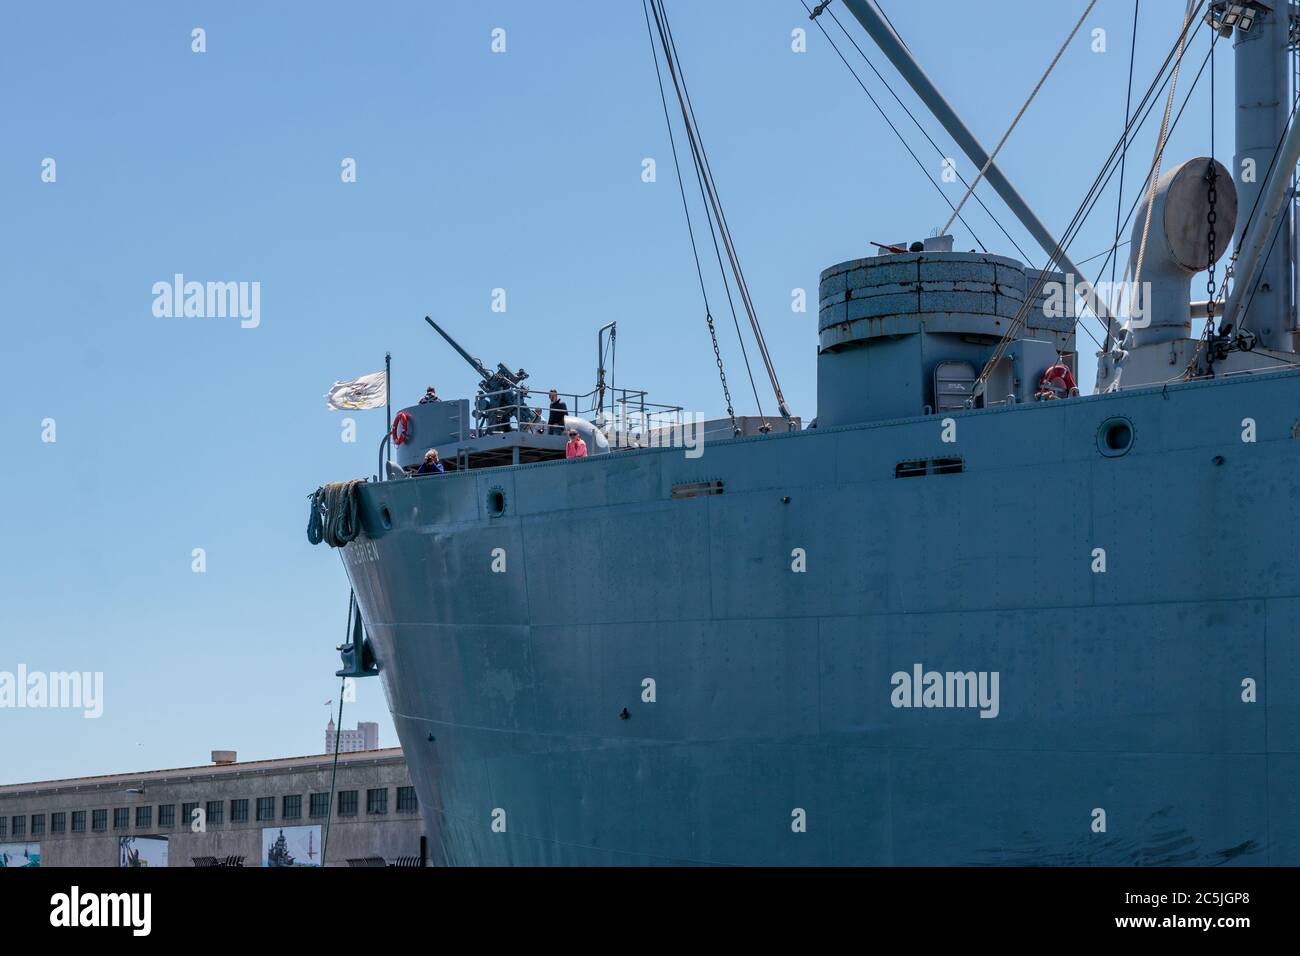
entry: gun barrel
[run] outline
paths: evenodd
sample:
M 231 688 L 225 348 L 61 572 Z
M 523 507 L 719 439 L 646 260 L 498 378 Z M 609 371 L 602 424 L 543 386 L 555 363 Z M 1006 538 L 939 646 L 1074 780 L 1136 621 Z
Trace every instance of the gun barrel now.
M 450 346 L 466 360 L 479 374 L 483 379 L 489 379 L 492 375 L 480 361 L 469 354 L 444 330 L 427 315 L 424 319 L 445 339 Z

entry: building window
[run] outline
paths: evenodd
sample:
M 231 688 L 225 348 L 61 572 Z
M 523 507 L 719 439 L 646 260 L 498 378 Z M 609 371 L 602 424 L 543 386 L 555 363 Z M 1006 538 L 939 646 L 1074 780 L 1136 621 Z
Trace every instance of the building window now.
M 230 818 L 232 823 L 240 823 L 248 821 L 249 800 L 245 799 L 236 799 L 230 801 Z
M 327 816 L 329 811 L 329 793 L 310 793 L 309 814 L 311 818 L 323 818 Z M 0 821 L 4 821 L 1 817 Z
M 51 833 L 66 833 L 66 812 L 58 812 L 51 815 Z
M 396 808 L 398 812 L 415 812 L 418 808 L 418 802 L 414 786 L 397 787 L 397 795 Z
M 32 836 L 43 835 L 45 832 L 46 818 L 44 814 L 33 814 L 31 818 L 31 832 Z
M 206 822 L 208 825 L 221 824 L 224 820 L 224 806 L 222 801 L 208 801 L 206 804 Z
M 135 822 L 136 828 L 150 828 L 152 825 L 152 806 L 136 807 Z
M 0 815 L 0 836 L 7 836 L 8 818 Z
M 302 815 L 301 795 L 287 795 L 283 797 L 282 808 L 282 816 L 286 819 L 300 819 Z
M 175 805 L 160 805 L 158 808 L 158 822 L 160 827 L 173 827 L 175 824 Z
M 12 819 L 12 836 L 16 838 L 25 836 L 26 826 L 26 816 L 14 816 Z
M 72 832 L 77 833 L 84 833 L 86 828 L 86 815 L 85 811 L 72 811 Z
M 124 829 L 129 827 L 129 808 L 114 808 L 113 825 L 114 829 Z
M 256 814 L 257 821 L 270 821 L 274 820 L 275 813 L 274 809 L 275 803 L 274 797 L 262 797 L 257 799 Z
M 338 814 L 341 816 L 356 816 L 358 811 L 358 791 L 354 790 L 348 791 L 340 791 L 338 795 Z
M 181 808 L 181 826 L 190 826 L 194 821 L 194 812 L 200 807 L 196 801 L 195 803 L 182 803 Z
M 387 814 L 387 796 L 388 792 L 387 788 L 367 789 L 367 814 Z
M 103 832 L 107 830 L 108 826 L 108 809 L 97 809 L 92 812 L 92 829 L 96 832 Z

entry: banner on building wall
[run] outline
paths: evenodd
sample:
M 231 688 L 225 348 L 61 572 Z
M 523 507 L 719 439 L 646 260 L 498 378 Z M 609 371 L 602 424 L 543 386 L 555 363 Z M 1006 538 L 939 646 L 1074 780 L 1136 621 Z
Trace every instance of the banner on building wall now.
M 41 863 L 41 852 L 39 843 L 0 843 L 0 868 L 25 867 L 39 867 Z
M 321 841 L 322 827 L 318 825 L 262 828 L 262 867 L 321 867 Z
M 169 849 L 168 836 L 126 836 L 119 839 L 119 867 L 167 867 Z

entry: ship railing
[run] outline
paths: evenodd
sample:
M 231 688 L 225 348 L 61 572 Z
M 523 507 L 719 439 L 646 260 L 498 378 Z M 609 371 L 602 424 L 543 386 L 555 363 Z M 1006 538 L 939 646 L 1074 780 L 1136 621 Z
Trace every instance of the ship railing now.
M 557 397 L 565 401 L 567 415 L 585 419 L 604 434 L 611 448 L 634 448 L 664 442 L 664 436 L 678 433 L 691 425 L 684 407 L 648 401 L 646 390 L 606 386 L 603 391 L 595 388 L 585 393 L 557 392 Z M 496 392 L 479 393 L 474 406 L 481 423 L 465 437 L 477 438 L 489 433 L 503 431 L 503 424 L 488 425 L 486 416 L 510 420 L 510 428 L 541 435 L 548 434 L 549 406 L 549 390 L 508 389 Z M 391 431 L 385 431 L 378 448 L 377 480 L 382 481 L 405 474 L 390 458 L 393 447 Z M 537 416 L 531 421 L 520 420 L 520 413 Z M 512 400 L 499 405 L 494 403 L 503 399 Z
M 586 393 L 557 392 L 557 397 L 565 402 L 568 415 L 586 419 L 605 434 L 613 447 L 625 447 L 639 444 L 652 432 L 684 428 L 688 423 L 684 407 L 648 401 L 646 390 L 606 386 L 603 390 L 594 388 Z M 515 422 L 511 427 L 546 429 L 550 408 L 549 390 L 508 389 L 496 392 L 480 393 L 481 407 L 489 414 L 502 418 L 507 416 Z M 490 426 L 485 424 L 478 429 L 479 434 L 504 428 L 501 424 Z M 524 420 L 531 414 L 537 416 L 531 421 Z M 522 390 L 522 401 L 510 401 L 518 398 Z

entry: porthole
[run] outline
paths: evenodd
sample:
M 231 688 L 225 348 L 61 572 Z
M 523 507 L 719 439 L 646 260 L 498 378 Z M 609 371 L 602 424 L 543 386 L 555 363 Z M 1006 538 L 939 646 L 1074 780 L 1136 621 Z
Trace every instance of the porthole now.
M 498 487 L 495 487 L 489 490 L 487 497 L 487 507 L 489 516 L 496 517 L 504 514 L 506 505 L 504 490 Z
M 1135 432 L 1132 422 L 1128 419 L 1123 417 L 1116 417 L 1104 421 L 1099 428 L 1097 438 L 1098 448 L 1102 455 L 1108 457 L 1118 457 L 1127 453 L 1133 445 Z

